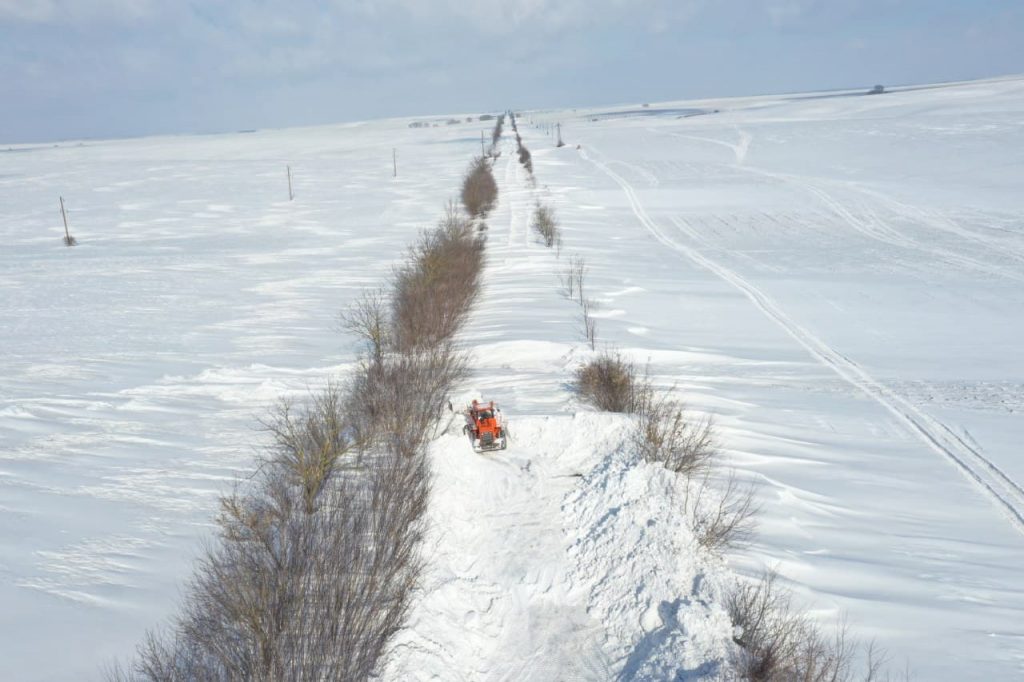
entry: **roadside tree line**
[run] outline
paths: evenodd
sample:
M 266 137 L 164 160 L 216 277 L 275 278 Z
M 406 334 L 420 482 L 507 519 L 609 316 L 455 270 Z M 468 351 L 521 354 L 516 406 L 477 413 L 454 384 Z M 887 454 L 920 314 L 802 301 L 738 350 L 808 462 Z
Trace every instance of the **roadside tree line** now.
M 344 378 L 333 380 L 301 401 L 282 401 L 263 423 L 270 441 L 259 453 L 253 475 L 220 498 L 215 535 L 204 549 L 184 590 L 181 608 L 165 627 L 147 633 L 131 661 L 105 671 L 108 680 L 182 681 L 187 680 L 366 680 L 380 670 L 393 635 L 404 626 L 424 564 L 420 549 L 430 491 L 430 465 L 426 454 L 452 387 L 467 374 L 467 358 L 453 341 L 479 292 L 485 239 L 478 225 L 497 204 L 497 192 L 488 157 L 473 159 L 462 185 L 463 210 L 452 203 L 434 228 L 420 233 L 384 288 L 366 292 L 341 316 L 342 327 L 360 342 L 356 369 Z M 500 139 L 502 119 L 497 120 L 493 143 Z

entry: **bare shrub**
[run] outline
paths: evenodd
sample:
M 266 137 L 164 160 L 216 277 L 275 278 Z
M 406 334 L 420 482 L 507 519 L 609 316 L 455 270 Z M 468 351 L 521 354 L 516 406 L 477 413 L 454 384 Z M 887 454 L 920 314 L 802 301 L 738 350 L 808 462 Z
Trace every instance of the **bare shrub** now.
M 735 629 L 734 642 L 738 645 L 732 661 L 733 671 L 731 679 L 759 682 L 878 682 L 892 678 L 883 672 L 885 656 L 872 645 L 863 647 L 849 638 L 845 624 L 839 625 L 831 635 L 815 623 L 805 612 L 795 605 L 791 595 L 777 584 L 778 575 L 773 572 L 766 572 L 760 582 L 738 585 L 727 598 L 726 606 Z M 861 656 L 864 663 L 856 665 Z
M 733 662 L 738 678 L 755 682 L 766 682 L 781 679 L 788 665 L 795 659 L 804 632 L 809 626 L 806 617 L 793 611 L 790 596 L 776 587 L 777 574 L 769 572 L 757 583 L 745 583 L 740 585 L 729 594 L 726 601 L 726 608 L 734 627 L 733 641 L 738 645 L 738 654 Z
M 646 377 L 636 381 L 637 386 L 634 390 L 639 404 L 637 425 L 633 438 L 635 448 L 645 461 L 662 463 L 667 469 L 690 478 L 701 475 L 709 469 L 716 454 L 713 420 L 709 417 L 693 420 L 682 405 L 672 398 L 671 393 L 654 391 Z
M 617 351 L 605 350 L 575 371 L 574 390 L 587 403 L 601 410 L 613 412 L 634 413 L 638 405 L 637 384 L 637 372 L 634 364 Z
M 737 477 L 735 471 L 730 471 L 726 477 L 724 485 L 717 489 L 712 484 L 713 467 L 715 463 L 712 458 L 700 463 L 690 477 L 700 473 L 700 478 L 687 478 L 684 510 L 699 545 L 713 552 L 718 552 L 743 546 L 753 538 L 756 526 L 756 517 L 760 510 L 756 502 L 755 491 L 752 485 L 743 485 Z
M 630 438 L 634 449 L 644 461 L 659 463 L 685 478 L 682 509 L 699 545 L 711 551 L 721 551 L 743 545 L 752 537 L 758 511 L 754 487 L 741 484 L 734 472 L 729 472 L 721 486 L 714 486 L 718 452 L 712 418 L 693 419 L 672 394 L 655 390 L 647 371 L 639 372 L 635 364 L 616 351 L 605 350 L 575 371 L 574 389 L 582 400 L 599 409 L 637 415 Z
M 542 238 L 547 247 L 552 247 L 560 244 L 561 239 L 559 227 L 552 208 L 545 205 L 539 204 L 534 211 L 533 222 L 533 228 Z
M 895 679 L 909 679 L 909 672 L 894 677 L 883 670 L 887 657 L 872 644 L 862 646 L 849 639 L 846 624 L 840 624 L 831 635 L 815 623 L 795 605 L 790 594 L 776 585 L 777 575 L 769 571 L 758 583 L 739 586 L 728 598 L 727 607 L 737 631 L 734 641 L 739 645 L 733 664 L 737 679 L 771 682 L 788 682 L 792 680 L 812 682 L 878 682 Z M 858 657 L 864 662 L 857 666 Z
M 461 194 L 462 202 L 471 217 L 485 217 L 497 203 L 498 189 L 492 173 L 490 164 L 486 157 L 479 157 L 474 159 L 464 178 Z

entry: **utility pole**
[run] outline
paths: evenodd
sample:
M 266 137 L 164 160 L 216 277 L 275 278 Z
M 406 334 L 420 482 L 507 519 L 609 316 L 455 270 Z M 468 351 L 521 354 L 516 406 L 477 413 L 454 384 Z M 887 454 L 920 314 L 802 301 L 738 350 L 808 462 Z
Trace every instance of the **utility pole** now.
M 485 156 L 485 142 L 484 131 L 481 131 L 481 157 Z
M 70 235 L 68 225 L 65 208 L 62 195 L 59 197 L 62 217 L 65 230 L 65 236 L 64 243 L 68 246 L 72 246 L 76 244 L 76 240 Z
M 288 188 L 289 201 L 292 201 L 293 199 L 292 181 L 290 169 L 290 164 L 287 167 Z
M 397 179 L 397 150 L 393 147 L 393 177 Z

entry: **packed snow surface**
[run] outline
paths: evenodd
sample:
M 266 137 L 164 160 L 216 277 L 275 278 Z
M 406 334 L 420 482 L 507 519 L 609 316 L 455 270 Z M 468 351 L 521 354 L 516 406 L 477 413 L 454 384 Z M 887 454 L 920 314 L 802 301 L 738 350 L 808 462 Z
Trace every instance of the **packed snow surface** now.
M 576 306 L 559 295 L 557 274 L 571 253 L 587 259 L 589 296 L 599 302 L 597 339 L 647 363 L 657 383 L 674 387 L 696 413 L 714 414 L 725 456 L 756 487 L 763 512 L 756 542 L 725 560 L 742 575 L 770 566 L 825 625 L 845 617 L 856 637 L 875 640 L 921 681 L 1024 679 L 1024 361 L 1020 341 L 1024 329 L 1024 79 L 1007 79 L 862 95 L 765 97 L 522 114 L 519 128 L 534 157 L 535 185 L 517 163 L 508 140 L 495 167 L 502 203 L 488 221 L 488 264 L 481 298 L 460 340 L 473 350 L 476 370 L 456 405 L 473 397 L 498 400 L 510 421 L 510 449 L 477 456 L 455 426 L 432 446 L 435 479 L 424 586 L 385 673 L 388 679 L 660 679 L 715 674 L 730 631 L 719 600 L 730 576 L 724 563 L 692 551 L 692 538 L 671 505 L 675 483 L 666 471 L 636 462 L 628 448 L 626 418 L 592 413 L 575 400 L 566 383 L 587 353 Z M 336 313 L 364 287 L 380 285 L 418 229 L 432 224 L 478 146 L 481 123 L 411 130 L 403 120 L 349 126 L 0 149 L 0 605 L 0 679 L 87 679 L 171 614 L 222 492 L 250 468 L 258 417 L 280 396 L 302 394 L 352 361 L 352 343 L 336 331 Z M 554 205 L 565 240 L 560 258 L 530 233 L 530 214 L 537 199 Z M 64 195 L 77 248 L 64 248 L 57 196 Z M 562 149 L 533 123 L 562 123 Z M 288 202 L 285 164 L 294 168 L 296 199 Z M 392 179 L 391 148 L 398 148 L 399 177 Z

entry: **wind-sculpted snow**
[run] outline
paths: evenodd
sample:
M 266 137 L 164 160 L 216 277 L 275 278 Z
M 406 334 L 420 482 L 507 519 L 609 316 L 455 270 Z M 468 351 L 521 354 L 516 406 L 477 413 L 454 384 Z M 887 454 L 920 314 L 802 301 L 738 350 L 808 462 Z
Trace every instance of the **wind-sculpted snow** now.
M 501 199 L 488 220 L 487 267 L 480 296 L 459 339 L 474 355 L 474 374 L 455 404 L 475 395 L 498 401 L 510 420 L 510 449 L 480 457 L 456 431 L 436 442 L 427 577 L 383 680 L 663 679 L 674 670 L 691 679 L 716 674 L 730 634 L 717 599 L 729 577 L 722 563 L 699 558 L 672 503 L 672 476 L 629 459 L 619 418 L 589 412 L 568 389 L 573 370 L 592 352 L 580 332 L 579 306 L 559 295 L 558 273 L 572 254 L 585 258 L 599 348 L 611 345 L 649 369 L 656 385 L 672 387 L 696 415 L 713 414 L 725 456 L 756 489 L 763 510 L 756 542 L 724 563 L 752 576 L 768 565 L 825 626 L 846 617 L 854 637 L 874 639 L 920 680 L 981 682 L 1024 678 L 1024 541 L 1012 512 L 1024 508 L 1021 338 L 1024 334 L 1023 80 L 1006 79 L 856 97 L 762 97 L 653 105 L 637 116 L 602 116 L 636 107 L 520 114 L 516 125 L 531 153 L 533 183 L 507 134 L 494 168 Z M 438 215 L 480 139 L 457 126 L 411 130 L 405 120 L 307 130 L 37 147 L 5 155 L 0 173 L 0 597 L 4 655 L 0 677 L 25 680 L 87 678 L 105 657 L 128 652 L 142 629 L 169 613 L 222 490 L 250 463 L 261 406 L 305 388 L 353 359 L 335 328 L 336 314 L 365 287 L 379 284 L 427 217 Z M 557 214 L 563 250 L 547 249 L 529 227 L 538 200 Z M 64 194 L 78 247 L 64 248 L 57 195 Z M 562 149 L 530 122 L 561 125 Z M 288 203 L 284 164 L 292 164 L 296 199 Z M 391 147 L 398 147 L 398 179 L 391 179 Z
M 338 313 L 366 287 L 380 286 L 420 228 L 430 227 L 456 189 L 475 144 L 422 145 L 457 133 L 409 131 L 403 121 L 248 134 L 63 144 L 5 156 L 0 188 L 0 585 L 1 678 L 21 681 L 95 678 L 104 660 L 128 656 L 147 628 L 160 625 L 172 611 L 217 510 L 217 496 L 252 469 L 255 448 L 265 440 L 257 422 L 278 399 L 304 394 L 347 370 L 354 350 L 338 329 Z M 65 249 L 57 195 L 63 193 L 78 246 Z M 288 202 L 285 163 L 292 166 L 295 201 Z M 392 178 L 391 147 L 399 147 L 399 178 Z
M 1016 394 L 1024 368 L 1019 351 L 1024 307 L 1024 204 L 1014 186 L 1022 178 L 1013 150 L 1024 144 L 1024 89 L 1019 78 L 862 97 L 819 99 L 758 98 L 693 103 L 719 112 L 695 118 L 592 121 L 594 110 L 561 117 L 563 135 L 574 149 L 535 153 L 535 171 L 557 197 L 566 250 L 585 254 L 590 272 L 590 292 L 617 313 L 600 321 L 604 340 L 649 361 L 656 381 L 679 386 L 692 407 L 715 414 L 721 439 L 733 464 L 758 485 L 763 510 L 758 541 L 732 563 L 752 575 L 773 566 L 825 624 L 845 616 L 854 636 L 878 642 L 919 679 L 980 681 L 1024 677 L 1024 598 L 1018 577 L 1024 561 L 1024 464 Z

